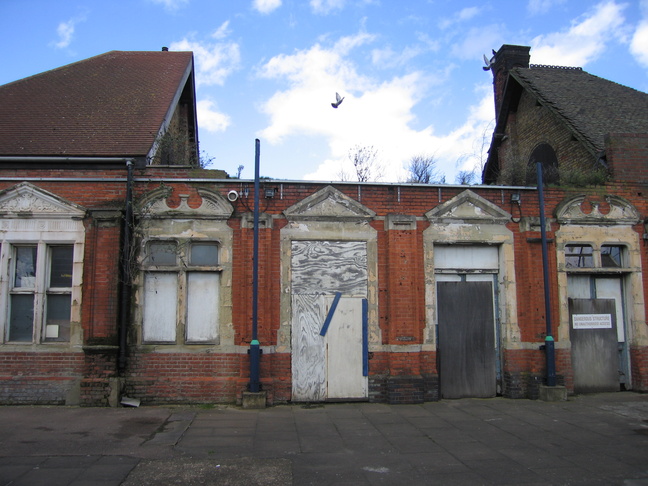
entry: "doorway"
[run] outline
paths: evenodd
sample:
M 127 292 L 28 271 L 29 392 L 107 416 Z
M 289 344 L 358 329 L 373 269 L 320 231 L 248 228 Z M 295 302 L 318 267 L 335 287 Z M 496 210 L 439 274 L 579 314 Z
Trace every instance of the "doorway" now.
M 607 341 L 614 341 L 613 345 L 608 345 L 607 349 L 615 348 L 612 356 L 608 357 L 606 367 L 614 368 L 615 383 L 610 385 L 610 372 L 603 372 L 600 378 L 601 383 L 608 382 L 604 388 L 608 391 L 623 389 L 629 389 L 631 385 L 629 358 L 629 351 L 627 346 L 623 281 L 622 276 L 591 275 L 568 275 L 568 295 L 570 302 L 570 339 L 577 339 L 572 344 L 572 354 L 573 366 L 580 366 L 578 362 L 579 358 L 574 356 L 574 345 L 579 346 L 579 333 L 574 334 L 572 314 L 573 300 L 586 300 L 591 302 L 590 307 L 597 301 L 604 300 L 610 300 L 613 306 L 600 311 L 601 314 L 610 314 L 614 328 L 612 332 L 603 333 Z M 592 387 L 588 384 L 579 387 L 582 392 L 587 391 Z M 575 369 L 575 392 L 577 384 L 577 378 Z M 600 363 L 604 357 L 600 356 L 596 359 Z M 580 310 L 576 312 L 587 313 Z M 587 362 L 583 366 L 588 367 Z M 596 311 L 591 314 L 600 313 Z
M 366 241 L 293 241 L 291 258 L 292 348 L 292 400 L 297 401 L 313 402 L 329 400 L 363 399 L 368 397 L 368 382 L 366 369 L 367 331 L 367 258 Z

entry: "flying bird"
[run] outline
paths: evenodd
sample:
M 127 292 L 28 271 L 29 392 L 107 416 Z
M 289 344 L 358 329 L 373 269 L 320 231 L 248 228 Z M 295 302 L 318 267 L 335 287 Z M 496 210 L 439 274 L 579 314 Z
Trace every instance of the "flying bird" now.
M 331 104 L 332 107 L 336 109 L 337 109 L 344 99 L 344 97 L 341 97 L 336 91 L 336 102 L 332 103 Z
M 483 70 L 486 71 L 490 70 L 491 69 L 494 62 L 494 58 L 493 58 L 489 60 L 486 56 L 487 55 L 483 55 L 485 66 L 483 66 Z
M 483 55 L 483 57 L 485 65 L 483 68 L 484 72 L 490 70 L 493 66 L 497 52 L 494 49 L 492 50 L 493 56 L 490 60 L 485 56 L 487 55 Z

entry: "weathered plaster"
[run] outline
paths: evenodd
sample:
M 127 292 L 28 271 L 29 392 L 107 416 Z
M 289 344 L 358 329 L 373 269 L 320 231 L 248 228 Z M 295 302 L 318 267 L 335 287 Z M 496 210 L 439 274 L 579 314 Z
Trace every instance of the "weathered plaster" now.
M 426 215 L 432 224 L 423 232 L 425 265 L 426 326 L 424 332 L 424 343 L 436 345 L 436 284 L 434 258 L 434 244 L 480 244 L 497 245 L 499 249 L 499 270 L 497 275 L 499 292 L 498 309 L 501 346 L 510 349 L 520 349 L 520 331 L 517 319 L 517 300 L 515 286 L 513 234 L 504 224 L 510 221 L 511 215 L 471 191 L 467 190 L 444 204 L 429 211 Z

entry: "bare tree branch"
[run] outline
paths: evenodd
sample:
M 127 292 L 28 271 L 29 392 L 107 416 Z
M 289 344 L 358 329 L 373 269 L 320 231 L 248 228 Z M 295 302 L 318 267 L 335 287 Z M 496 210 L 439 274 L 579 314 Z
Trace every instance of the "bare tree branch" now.
M 378 151 L 372 146 L 360 146 L 356 145 L 348 152 L 348 157 L 352 164 L 358 181 L 363 182 L 377 181 L 381 180 L 384 175 L 384 171 L 377 158 Z M 342 170 L 339 175 L 346 176 L 346 172 Z
M 412 157 L 408 167 L 409 176 L 406 182 L 429 184 L 445 184 L 445 176 L 436 169 L 436 161 L 434 156 L 420 154 Z

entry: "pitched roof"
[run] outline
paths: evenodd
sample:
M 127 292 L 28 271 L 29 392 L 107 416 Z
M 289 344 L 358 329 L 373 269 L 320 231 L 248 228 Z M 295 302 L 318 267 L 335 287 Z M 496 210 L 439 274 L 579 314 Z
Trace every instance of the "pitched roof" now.
M 598 158 L 605 147 L 605 136 L 610 133 L 648 133 L 648 94 L 590 74 L 580 68 L 553 66 L 531 65 L 527 67 L 511 67 L 501 99 L 487 160 L 483 170 L 482 179 L 485 183 L 495 182 L 499 170 L 498 147 L 502 143 L 510 113 L 515 112 L 523 91 L 530 93 L 544 106 L 551 110 L 592 155 L 593 158 Z
M 568 125 L 576 137 L 584 142 L 587 147 L 594 155 L 604 149 L 604 136 L 609 133 L 648 133 L 648 94 L 590 74 L 579 68 L 570 68 L 532 65 L 528 68 L 512 68 L 509 75 L 524 88 L 535 95 L 540 102 L 551 110 Z
M 170 118 L 187 82 L 193 74 L 193 54 L 189 52 L 113 51 L 1 86 L 0 87 L 0 156 L 133 157 L 147 156 L 164 122 Z

